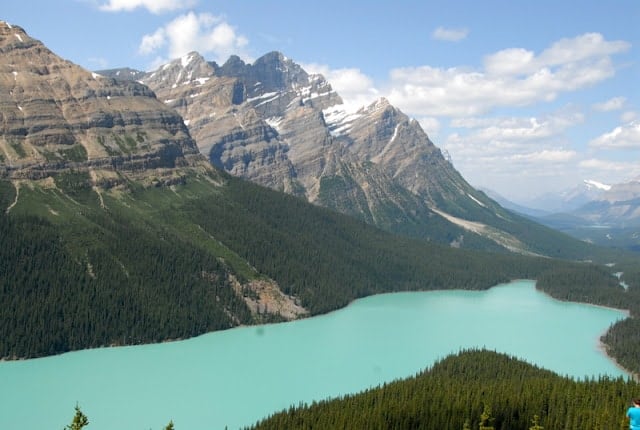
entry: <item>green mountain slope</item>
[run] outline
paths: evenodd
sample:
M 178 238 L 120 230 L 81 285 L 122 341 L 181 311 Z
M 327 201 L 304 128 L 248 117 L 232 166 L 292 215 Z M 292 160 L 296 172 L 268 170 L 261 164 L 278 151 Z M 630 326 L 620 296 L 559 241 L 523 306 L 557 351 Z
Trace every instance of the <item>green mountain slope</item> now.
M 363 295 L 392 290 L 439 288 L 483 288 L 519 274 L 529 274 L 548 263 L 522 261 L 514 265 L 510 258 L 487 268 L 486 258 L 399 239 L 344 216 L 309 205 L 300 200 L 230 178 L 223 178 L 210 168 L 184 178 L 184 184 L 146 188 L 130 180 L 126 187 L 98 190 L 91 186 L 88 172 L 61 173 L 52 181 L 0 182 L 2 255 L 0 301 L 3 306 L 0 327 L 5 335 L 0 340 L 0 357 L 36 356 L 95 346 L 161 341 L 254 322 L 285 318 L 285 311 L 272 305 L 255 286 L 259 280 L 270 283 L 284 301 L 288 295 L 298 297 L 301 304 L 312 313 L 327 312 Z M 260 303 L 251 310 L 248 303 Z
M 0 305 L 0 358 L 32 357 L 91 347 L 165 341 L 245 324 L 291 319 L 333 310 L 358 297 L 381 292 L 451 288 L 483 288 L 515 278 L 540 278 L 542 287 L 567 298 L 630 308 L 635 317 L 638 301 L 624 291 L 606 268 L 590 269 L 591 265 L 505 253 L 487 254 L 430 243 L 414 233 L 421 227 L 419 218 L 435 216 L 426 212 L 417 213 L 416 228 L 402 232 L 417 238 L 399 237 L 328 209 L 319 208 L 300 199 L 233 178 L 212 167 L 199 151 L 181 117 L 144 85 L 101 77 L 60 58 L 18 27 L 0 24 L 0 114 L 5 120 L 0 136 Z M 490 200 L 463 187 L 462 200 L 446 199 L 438 206 L 449 218 L 477 211 L 474 219 L 482 220 L 482 216 L 508 218 L 506 211 L 495 215 Z M 549 247 L 565 258 L 600 259 L 613 257 L 591 248 L 576 253 L 564 252 L 562 245 L 549 242 Z M 509 244 L 511 239 L 489 228 L 493 243 Z M 616 344 L 628 354 L 628 335 L 618 337 Z M 384 222 L 393 222 L 393 204 Z M 537 236 L 539 231 L 531 227 L 526 233 Z M 631 264 L 623 277 L 635 272 Z M 550 289 L 566 279 L 559 290 Z M 629 293 L 638 288 L 630 282 Z M 474 223 L 471 229 L 486 228 Z
M 359 297 L 382 292 L 458 288 L 479 290 L 515 278 L 541 278 L 554 283 L 554 273 L 584 273 L 590 265 L 542 258 L 466 251 L 396 236 L 349 217 L 201 166 L 181 169 L 182 179 L 173 185 L 154 186 L 129 179 L 115 188 L 97 188 L 91 184 L 89 172 L 65 172 L 41 181 L 0 181 L 0 188 L 2 248 L 0 329 L 9 335 L 0 338 L 0 357 L 30 357 L 95 346 L 152 342 L 186 337 L 238 325 L 294 318 L 334 310 Z M 625 297 L 619 297 L 621 289 L 607 270 L 598 270 L 581 278 L 579 282 L 594 285 L 616 306 L 626 306 Z M 602 298 L 586 289 L 577 299 L 601 303 Z

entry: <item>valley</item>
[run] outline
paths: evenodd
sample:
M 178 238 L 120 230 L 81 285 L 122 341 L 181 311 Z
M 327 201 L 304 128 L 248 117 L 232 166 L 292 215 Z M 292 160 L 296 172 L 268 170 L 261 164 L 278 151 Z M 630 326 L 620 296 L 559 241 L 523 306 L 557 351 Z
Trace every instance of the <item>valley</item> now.
M 291 406 L 347 396 L 415 375 L 434 365 L 444 357 L 467 349 L 482 348 L 500 352 L 547 370 L 549 380 L 553 373 L 581 380 L 597 376 L 615 380 L 626 376 L 598 349 L 598 336 L 608 325 L 626 316 L 623 312 L 555 300 L 536 290 L 532 281 L 519 281 L 482 291 L 449 290 L 382 294 L 355 301 L 343 309 L 327 314 L 289 323 L 271 324 L 215 332 L 181 341 L 128 347 L 90 349 L 42 359 L 0 363 L 0 378 L 3 382 L 0 401 L 8 410 L 0 416 L 0 427 L 10 428 L 17 422 L 28 428 L 44 427 L 49 422 L 65 422 L 76 400 L 90 419 L 90 428 L 104 430 L 127 426 L 134 428 L 156 428 L 172 420 L 178 429 L 243 428 Z M 36 389 L 41 380 L 48 380 L 48 390 Z M 53 400 L 49 392 L 59 393 Z M 500 413 L 496 397 L 495 412 Z M 434 386 L 429 395 L 436 396 Z
M 220 65 L 193 51 L 146 74 L 129 68 L 92 72 L 60 57 L 18 26 L 0 21 L 0 282 L 0 368 L 16 369 L 46 360 L 64 362 L 67 356 L 119 351 L 125 346 L 154 349 L 169 341 L 198 342 L 199 336 L 229 336 L 237 331 L 262 334 L 276 323 L 312 324 L 365 297 L 373 299 L 385 293 L 434 292 L 476 295 L 491 294 L 490 287 L 518 279 L 536 279 L 534 294 L 546 293 L 569 307 L 579 303 L 603 306 L 626 312 L 626 318 L 613 318 L 600 328 L 605 352 L 631 375 L 640 374 L 640 268 L 637 255 L 619 247 L 601 247 L 567 235 L 504 208 L 485 193 L 472 187 L 417 122 L 382 97 L 354 112 L 346 111 L 341 97 L 321 74 L 312 74 L 280 52 L 272 51 L 249 63 L 234 55 Z M 604 204 L 610 217 L 635 214 L 631 199 L 623 209 L 617 200 Z M 494 324 L 508 311 L 488 309 L 479 318 Z M 259 365 L 259 350 L 244 355 L 246 368 Z M 486 359 L 507 370 L 513 363 L 488 354 Z M 334 396 L 371 387 L 374 381 L 348 390 L 322 393 Z M 172 380 L 151 388 L 170 391 L 181 385 Z M 415 373 L 429 364 L 421 362 L 393 378 Z M 562 345 L 547 346 L 541 337 L 535 349 L 559 351 Z M 258 392 L 265 388 L 249 382 L 245 390 Z M 581 390 L 565 379 L 563 389 Z M 288 351 L 287 339 L 275 348 Z M 560 420 L 547 409 L 545 419 Z M 375 329 L 373 334 L 392 326 L 391 322 Z M 453 322 L 428 323 L 443 328 Z M 396 320 L 411 307 L 404 304 Z M 438 354 L 456 352 L 447 347 Z

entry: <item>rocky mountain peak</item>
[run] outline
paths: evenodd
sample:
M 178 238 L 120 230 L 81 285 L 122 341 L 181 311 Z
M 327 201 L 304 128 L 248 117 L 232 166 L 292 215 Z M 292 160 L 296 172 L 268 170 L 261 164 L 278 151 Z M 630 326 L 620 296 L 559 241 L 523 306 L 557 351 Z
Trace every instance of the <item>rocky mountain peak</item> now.
M 245 85 L 247 89 L 247 94 L 249 98 L 257 96 L 261 94 L 275 92 L 284 91 L 309 85 L 309 75 L 297 64 L 283 55 L 282 53 L 274 51 L 264 55 L 257 59 L 254 63 L 249 65 L 244 63 L 239 57 L 233 56 L 221 67 L 217 71 L 218 75 L 225 76 L 234 77 L 242 81 Z
M 40 178 L 49 176 L 62 169 L 96 169 L 140 171 L 149 168 L 174 166 L 188 155 L 197 155 L 197 149 L 179 115 L 157 100 L 150 88 L 133 81 L 123 82 L 88 71 L 54 54 L 40 42 L 30 37 L 19 27 L 3 22 L 0 26 L 0 176 L 15 178 Z
M 33 39 L 20 27 L 9 23 L 5 21 L 0 21 L 0 49 L 6 49 L 12 47 L 19 44 L 40 43 Z
M 630 200 L 640 198 L 640 178 L 636 178 L 629 181 L 611 185 L 608 189 L 605 189 L 599 197 L 599 200 L 606 200 L 612 202 Z
M 347 111 L 340 97 L 322 75 L 308 73 L 300 66 L 279 52 L 270 52 L 249 65 L 235 55 L 221 66 L 211 63 L 216 74 L 203 87 L 163 85 L 149 83 L 157 95 L 184 117 L 201 150 L 213 164 L 231 173 L 273 188 L 305 197 L 308 201 L 330 207 L 392 229 L 410 219 L 410 223 L 428 223 L 440 213 L 443 218 L 440 222 L 453 222 L 465 229 L 463 221 L 451 221 L 460 218 L 472 219 L 481 211 L 490 211 L 497 206 L 484 195 L 474 190 L 459 174 L 431 141 L 418 122 L 410 118 L 383 98 L 355 112 Z
M 386 111 L 389 110 L 394 111 L 396 110 L 391 104 L 385 97 L 381 97 L 369 105 L 361 108 L 360 112 L 367 114 Z
M 99 70 L 94 72 L 102 76 L 107 77 L 113 78 L 122 81 L 139 81 L 147 74 L 145 72 L 127 67 L 123 68 Z
M 150 86 L 161 86 L 174 88 L 181 85 L 186 85 L 195 82 L 204 83 L 215 74 L 215 68 L 209 63 L 197 52 L 191 52 L 164 65 L 155 71 L 143 77 L 141 81 Z
M 232 76 L 236 77 L 239 76 L 243 76 L 246 72 L 247 65 L 240 57 L 236 55 L 232 55 L 222 66 L 216 67 L 216 73 L 222 76 Z

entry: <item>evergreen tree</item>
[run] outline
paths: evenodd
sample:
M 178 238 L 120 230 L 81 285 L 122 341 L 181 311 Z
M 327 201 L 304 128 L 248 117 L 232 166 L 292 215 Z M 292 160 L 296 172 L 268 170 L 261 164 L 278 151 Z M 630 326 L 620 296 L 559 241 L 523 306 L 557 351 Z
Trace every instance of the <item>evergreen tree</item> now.
M 77 404 L 75 407 L 75 414 L 71 424 L 65 426 L 64 430 L 81 430 L 90 423 L 86 415 L 81 411 L 79 406 Z
M 531 430 L 544 430 L 544 427 L 539 424 L 539 417 L 537 414 L 533 416 L 532 422 L 532 426 L 528 429 Z
M 491 416 L 491 406 L 486 403 L 485 403 L 483 411 L 480 417 L 480 419 L 479 430 L 495 430 L 495 429 L 492 424 L 494 420 Z

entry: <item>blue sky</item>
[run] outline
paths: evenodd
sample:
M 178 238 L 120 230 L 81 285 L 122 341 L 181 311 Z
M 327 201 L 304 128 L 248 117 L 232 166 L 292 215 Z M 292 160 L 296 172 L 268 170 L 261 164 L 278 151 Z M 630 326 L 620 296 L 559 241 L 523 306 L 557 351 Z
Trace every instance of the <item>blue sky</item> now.
M 522 203 L 538 194 L 571 188 L 586 178 L 612 184 L 640 177 L 640 2 L 636 0 L 616 1 L 412 1 L 339 1 L 305 2 L 285 0 L 27 0 L 6 2 L 0 13 L 0 19 L 19 25 L 59 55 L 91 70 L 127 66 L 148 71 L 193 49 L 220 63 L 234 53 L 249 62 L 270 51 L 279 50 L 311 72 L 322 72 L 351 108 L 385 97 L 411 117 L 418 119 L 435 144 L 448 151 L 456 168 L 475 186 L 487 187 Z

